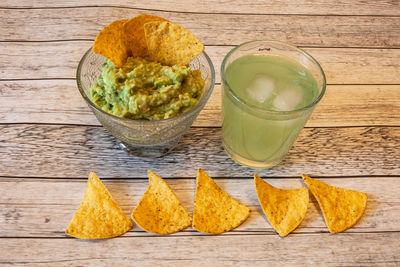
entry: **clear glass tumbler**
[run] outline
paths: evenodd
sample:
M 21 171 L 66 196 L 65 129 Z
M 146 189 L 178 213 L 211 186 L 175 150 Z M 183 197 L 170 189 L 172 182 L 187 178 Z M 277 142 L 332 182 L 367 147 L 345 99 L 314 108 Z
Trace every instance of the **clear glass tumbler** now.
M 133 155 L 141 157 L 159 157 L 171 151 L 179 142 L 184 132 L 188 130 L 198 115 L 205 105 L 213 90 L 215 83 L 215 73 L 213 65 L 208 55 L 204 52 L 194 59 L 190 64 L 192 70 L 199 69 L 205 83 L 202 94 L 197 105 L 189 110 L 178 115 L 168 119 L 148 121 L 144 120 L 135 120 L 117 117 L 102 110 L 93 103 L 90 94 L 90 88 L 102 71 L 102 65 L 104 61 L 104 57 L 94 53 L 90 48 L 80 61 L 77 71 L 77 83 L 79 91 L 98 120 L 119 142 L 120 147 L 127 152 Z
M 278 41 L 253 41 L 242 44 L 231 50 L 225 57 L 221 66 L 222 94 L 222 109 L 223 121 L 222 125 L 223 139 L 223 145 L 226 152 L 232 159 L 242 165 L 254 168 L 269 168 L 279 164 L 292 146 L 299 133 L 304 126 L 313 111 L 316 104 L 320 101 L 324 94 L 326 86 L 326 80 L 324 72 L 318 62 L 310 55 L 304 51 L 294 46 Z M 226 76 L 226 71 L 231 63 L 242 56 L 265 54 L 281 55 L 294 60 L 306 69 L 312 76 L 315 80 L 318 88 L 318 93 L 313 102 L 299 109 L 288 111 L 277 111 L 267 106 L 261 108 L 246 101 L 232 87 L 227 81 Z

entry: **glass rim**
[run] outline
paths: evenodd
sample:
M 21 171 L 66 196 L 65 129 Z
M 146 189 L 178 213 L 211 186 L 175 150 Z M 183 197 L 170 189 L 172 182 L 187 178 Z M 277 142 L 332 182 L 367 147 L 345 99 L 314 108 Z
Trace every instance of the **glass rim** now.
M 103 110 L 93 103 L 89 97 L 85 93 L 82 86 L 80 77 L 83 64 L 88 56 L 92 51 L 92 47 L 85 52 L 79 63 L 76 74 L 76 78 L 78 89 L 81 95 L 89 106 L 102 113 L 122 122 L 132 124 L 143 125 L 143 124 L 147 125 L 165 123 L 163 122 L 168 122 L 180 119 L 182 117 L 188 117 L 193 114 L 194 114 L 198 111 L 200 112 L 202 108 L 208 100 L 212 93 L 215 86 L 215 71 L 214 67 L 210 58 L 204 50 L 200 55 L 203 53 L 211 70 L 211 81 L 209 89 L 206 95 L 201 99 L 197 105 L 184 112 L 172 117 L 166 119 L 156 120 L 137 120 L 126 118 L 116 116 Z
M 226 84 L 229 92 L 234 99 L 241 104 L 242 104 L 254 111 L 260 113 L 267 115 L 290 115 L 299 112 L 306 111 L 315 106 L 322 98 L 325 93 L 326 89 L 326 77 L 324 72 L 321 66 L 317 60 L 306 51 L 294 45 L 284 42 L 276 40 L 253 40 L 251 41 L 245 42 L 237 46 L 230 50 L 223 60 L 221 66 L 221 76 L 222 82 Z M 294 110 L 286 111 L 280 111 L 264 109 L 248 103 L 234 92 L 229 84 L 225 78 L 225 66 L 228 59 L 235 51 L 246 45 L 253 43 L 263 43 L 261 42 L 280 44 L 289 47 L 302 53 L 318 66 L 323 80 L 322 89 L 317 98 L 311 103 L 303 107 Z

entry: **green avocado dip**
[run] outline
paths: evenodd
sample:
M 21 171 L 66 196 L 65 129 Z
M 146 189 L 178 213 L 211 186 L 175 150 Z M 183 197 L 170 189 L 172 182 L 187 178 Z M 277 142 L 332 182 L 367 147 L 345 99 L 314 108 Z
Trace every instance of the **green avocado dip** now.
M 105 59 L 102 69 L 102 73 L 90 89 L 91 96 L 94 103 L 103 110 L 116 116 L 126 118 L 138 120 L 159 120 L 169 118 L 184 112 L 198 104 L 205 83 L 201 77 L 201 72 L 198 70 L 191 71 L 190 67 L 182 66 L 164 66 L 147 58 L 137 57 L 129 57 L 123 67 L 119 68 L 114 65 L 110 60 Z

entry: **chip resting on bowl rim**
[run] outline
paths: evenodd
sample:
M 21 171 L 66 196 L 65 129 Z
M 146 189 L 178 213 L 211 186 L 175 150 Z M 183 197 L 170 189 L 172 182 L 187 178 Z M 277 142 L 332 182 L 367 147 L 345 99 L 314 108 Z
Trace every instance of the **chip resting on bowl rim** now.
M 153 60 L 169 66 L 176 65 L 187 65 L 204 50 L 204 46 L 198 38 L 192 33 L 183 27 L 168 21 L 155 21 L 144 24 L 144 28 L 147 46 L 150 57 Z
M 127 40 L 127 46 L 129 47 L 131 55 L 134 57 L 142 57 L 148 55 L 148 51 L 146 41 L 144 29 L 144 24 L 149 22 L 156 21 L 167 21 L 166 19 L 152 15 L 142 14 L 131 19 L 124 23 L 123 27 Z
M 113 22 L 108 25 L 104 28 L 101 31 L 97 36 L 94 43 L 93 48 L 93 52 L 101 55 L 109 59 L 118 67 L 122 67 L 125 63 L 130 53 L 129 47 L 127 45 L 127 38 L 123 30 L 123 25 L 129 20 L 125 19 L 121 19 Z

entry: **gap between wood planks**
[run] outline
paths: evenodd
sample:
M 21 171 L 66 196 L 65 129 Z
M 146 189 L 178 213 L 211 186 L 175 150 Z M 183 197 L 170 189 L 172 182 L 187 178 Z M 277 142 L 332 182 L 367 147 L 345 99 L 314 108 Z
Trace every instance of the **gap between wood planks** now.
M 393 50 L 400 49 L 400 47 L 392 46 L 394 47 L 378 46 L 328 46 L 308 45 L 299 45 L 296 47 L 303 48 L 312 48 L 335 49 L 375 49 L 380 50 L 384 49 L 389 50 Z M 70 42 L 92 42 L 95 40 L 93 39 L 65 39 L 43 40 L 26 40 L 16 39 L 14 40 L 0 40 L 0 43 L 47 43 Z M 238 45 L 220 44 L 204 44 L 205 47 L 212 47 L 210 46 L 219 47 L 235 47 Z
M 126 234 L 115 238 L 169 238 L 192 237 L 204 237 L 211 236 L 223 238 L 223 237 L 236 236 L 242 236 L 246 235 L 251 236 L 277 236 L 274 230 L 268 231 L 259 231 L 255 230 L 251 231 L 237 231 L 233 230 L 222 234 L 205 234 L 198 232 L 194 230 L 184 230 L 177 233 L 172 234 L 168 235 L 157 235 L 145 232 L 146 231 L 132 231 L 132 230 L 126 233 L 138 233 L 144 235 L 130 236 Z M 360 231 L 344 232 L 336 234 L 329 234 L 328 230 L 322 230 L 318 232 L 297 232 L 290 233 L 290 235 L 281 239 L 286 239 L 293 235 L 315 235 L 328 234 L 333 236 L 344 235 L 352 235 L 367 234 L 399 233 L 400 231 L 395 230 L 389 231 Z M 14 237 L 4 236 L 0 236 L 0 239 L 76 239 L 68 236 L 44 237 L 39 237 L 19 236 Z M 186 234 L 184 233 L 195 233 L 193 234 Z
M 62 80 L 67 80 L 76 81 L 76 78 L 75 78 L 74 78 L 52 77 L 54 78 L 29 78 L 1 79 L 0 77 L 0 82 L 5 81 L 3 82 L 12 81 L 43 81 Z M 400 83 L 326 83 L 327 86 L 358 86 L 362 85 L 369 86 L 384 86 L 388 85 L 391 86 L 396 85 L 400 85 Z M 220 86 L 222 82 L 217 82 L 214 84 Z
M 67 80 L 76 81 L 76 78 L 69 78 L 57 77 L 53 77 L 51 78 L 18 78 L 12 79 L 14 78 L 8 79 L 1 79 L 0 77 L 0 81 L 43 81 L 62 80 Z M 361 85 L 370 86 L 382 86 L 389 85 L 391 86 L 396 85 L 400 85 L 400 83 L 326 83 L 327 86 L 357 86 Z M 215 85 L 221 85 L 221 82 L 216 82 Z
M 0 182 L 14 182 L 14 179 L 27 179 L 31 182 L 40 182 L 44 180 L 50 180 L 54 182 L 69 182 L 73 181 L 78 182 L 87 181 L 88 177 L 62 177 L 40 176 L 42 177 L 34 176 L 10 176 L 12 175 L 2 176 L 0 174 Z M 313 175 L 313 178 L 318 179 L 335 179 L 340 178 L 340 179 L 369 178 L 400 178 L 400 176 L 396 175 L 354 175 L 350 176 L 328 175 L 330 176 Z M 127 181 L 140 183 L 147 179 L 142 176 L 140 177 L 127 177 L 123 178 L 101 177 L 101 181 L 111 181 L 114 183 L 124 183 Z M 253 177 L 246 176 L 229 178 L 225 177 L 213 176 L 213 180 L 239 179 L 253 179 Z M 269 176 L 268 179 L 272 179 L 276 180 L 283 179 L 300 179 L 300 176 Z M 173 177 L 164 176 L 161 178 L 168 180 L 192 180 L 196 177 Z M 255 172 L 258 170 L 254 170 Z
M 65 123 L 59 123 L 29 122 L 17 122 L 13 123 L 7 122 L 6 123 L 0 122 L 0 126 L 15 125 L 34 125 L 55 126 L 66 126 L 87 127 L 102 128 L 103 126 L 102 125 L 90 124 Z M 319 129 L 340 128 L 363 128 L 367 127 L 380 128 L 396 128 L 400 127 L 400 125 L 348 125 L 346 126 L 320 126 L 316 127 L 310 126 L 305 126 L 302 128 L 311 129 Z M 204 129 L 221 128 L 221 126 L 191 126 L 191 128 L 198 129 Z
M 316 16 L 343 17 L 400 17 L 400 15 L 388 14 L 320 14 L 298 13 L 258 13 L 244 12 L 240 13 L 230 12 L 211 12 L 195 11 L 197 12 L 190 11 L 170 10 L 149 8 L 131 7 L 127 6 L 105 5 L 80 5 L 78 6 L 56 6 L 48 7 L 44 6 L 40 7 L 8 7 L 0 6 L 0 9 L 9 10 L 24 10 L 47 9 L 69 9 L 92 8 L 112 8 L 125 9 L 146 11 L 159 12 L 171 13 L 186 14 L 193 14 L 216 15 L 235 15 L 258 16 L 262 15 L 275 16 Z

